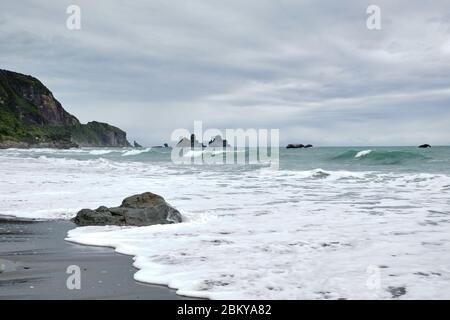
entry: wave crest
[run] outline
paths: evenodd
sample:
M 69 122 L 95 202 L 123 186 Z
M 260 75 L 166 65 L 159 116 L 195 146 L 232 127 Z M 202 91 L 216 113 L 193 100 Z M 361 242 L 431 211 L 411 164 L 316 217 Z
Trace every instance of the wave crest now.
M 122 155 L 123 156 L 133 156 L 137 155 L 151 151 L 151 148 L 147 148 L 145 149 L 129 150 L 124 152 Z
M 360 161 L 363 161 L 374 164 L 387 165 L 392 165 L 401 164 L 406 162 L 417 161 L 422 161 L 428 159 L 427 157 L 419 153 L 410 151 L 395 151 L 373 150 L 362 150 L 364 151 L 349 150 L 333 158 L 332 160 L 343 161 L 351 161 L 356 159 Z

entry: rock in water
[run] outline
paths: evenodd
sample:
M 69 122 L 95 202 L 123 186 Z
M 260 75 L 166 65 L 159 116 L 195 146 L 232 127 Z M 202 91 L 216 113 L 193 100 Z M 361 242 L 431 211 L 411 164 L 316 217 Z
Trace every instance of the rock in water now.
M 419 148 L 431 148 L 431 145 L 427 144 L 422 144 L 424 145 L 420 145 Z
M 306 147 L 302 144 L 288 144 L 286 148 L 289 149 L 302 148 Z
M 72 221 L 81 226 L 94 225 L 118 225 L 145 226 L 159 224 L 169 224 L 182 222 L 182 217 L 178 210 L 169 205 L 161 196 L 148 192 L 131 196 L 123 200 L 121 206 L 109 208 L 102 206 L 95 210 L 85 209 L 80 210 Z
M 217 135 L 209 141 L 208 146 L 214 148 L 227 148 L 232 147 L 228 143 L 226 139 L 221 139 L 223 138 L 219 135 Z

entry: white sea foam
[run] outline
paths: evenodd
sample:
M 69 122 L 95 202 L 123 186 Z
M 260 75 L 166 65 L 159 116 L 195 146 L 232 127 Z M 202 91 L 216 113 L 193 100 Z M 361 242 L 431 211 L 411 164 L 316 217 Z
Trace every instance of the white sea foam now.
M 114 152 L 114 150 L 106 150 L 101 149 L 97 150 L 93 150 L 89 152 L 89 154 L 94 155 L 103 155 L 108 154 Z
M 194 157 L 199 157 L 203 155 L 204 153 L 204 151 L 200 150 L 190 150 L 185 153 L 183 153 L 183 157 L 189 158 Z
M 229 149 L 213 148 L 205 148 L 207 149 L 199 150 L 188 150 L 185 154 L 184 152 L 183 157 L 189 158 L 194 157 L 199 157 L 203 155 L 208 154 L 213 156 L 230 153 L 236 154 L 234 153 L 245 153 L 245 150 L 236 150 L 228 148 Z
M 371 152 L 372 154 L 372 150 L 366 150 L 358 152 L 355 156 L 355 158 L 359 158 L 364 157 L 370 154 Z
M 144 153 L 145 153 L 151 150 L 151 148 L 147 148 L 145 149 L 138 149 L 130 150 L 123 152 L 122 156 L 131 156 L 138 155 Z
M 184 215 L 185 223 L 135 228 L 107 227 L 87 227 L 71 230 L 68 240 L 84 244 L 114 247 L 119 252 L 135 256 L 134 264 L 139 270 L 135 275 L 135 280 L 167 285 L 178 290 L 179 294 L 217 299 L 222 298 L 332 299 L 345 298 L 349 299 L 390 298 L 392 288 L 404 287 L 407 293 L 400 298 L 450 298 L 450 231 L 449 176 L 442 174 L 418 173 L 395 173 L 336 171 L 321 169 L 301 171 L 276 171 L 266 168 L 251 170 L 212 170 L 204 168 L 124 161 L 118 162 L 101 158 L 84 161 L 65 158 L 32 158 L 10 153 L 0 153 L 0 214 L 40 218 L 70 218 L 83 207 L 94 208 L 101 205 L 114 206 L 131 194 L 149 191 L 162 195 Z M 373 266 L 378 266 L 381 277 L 380 289 L 366 287 Z

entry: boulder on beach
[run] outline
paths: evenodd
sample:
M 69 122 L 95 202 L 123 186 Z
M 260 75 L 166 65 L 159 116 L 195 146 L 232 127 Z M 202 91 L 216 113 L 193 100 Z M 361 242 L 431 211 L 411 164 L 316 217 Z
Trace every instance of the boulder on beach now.
M 71 220 L 80 226 L 97 225 L 118 225 L 145 226 L 159 224 L 169 224 L 182 222 L 182 217 L 178 210 L 169 205 L 161 196 L 148 192 L 142 194 L 130 196 L 123 200 L 122 204 L 118 207 L 109 208 L 102 206 L 95 210 L 87 209 L 83 209 L 77 213 L 76 217 Z

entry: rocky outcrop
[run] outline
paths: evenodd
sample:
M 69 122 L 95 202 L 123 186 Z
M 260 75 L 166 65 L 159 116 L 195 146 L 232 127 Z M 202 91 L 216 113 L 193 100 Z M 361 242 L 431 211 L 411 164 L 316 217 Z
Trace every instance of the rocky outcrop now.
M 421 145 L 417 148 L 431 148 L 431 145 L 427 144 L 422 144 L 424 145 Z
M 165 148 L 169 148 L 169 145 L 166 143 L 165 142 L 162 146 L 160 145 L 153 146 L 150 148 L 154 149 L 152 148 L 158 149 Z
M 179 148 L 190 148 L 191 144 L 190 140 L 188 138 L 184 137 L 176 144 L 176 146 L 174 147 Z
M 52 92 L 47 88 L 36 78 L 5 70 L 0 70 L 0 103 L 8 111 L 13 112 L 16 118 L 25 124 L 32 125 L 59 125 L 68 126 L 80 124 L 79 120 L 75 117 L 67 112 L 53 96 Z
M 288 149 L 305 148 L 312 148 L 313 146 L 314 145 L 308 144 L 307 145 L 301 144 L 288 144 L 286 148 Z
M 180 140 L 175 147 L 176 148 L 203 148 L 203 145 L 196 139 L 195 134 L 191 134 L 190 139 L 189 139 L 185 137 Z
M 223 138 L 219 135 L 217 135 L 209 141 L 208 146 L 208 147 L 219 148 L 226 148 L 230 147 L 226 139 L 221 139 Z
M 131 146 L 127 140 L 126 133 L 122 130 L 116 127 L 110 125 L 106 123 L 96 122 L 98 121 L 93 121 L 83 125 L 75 126 L 71 128 L 71 140 L 75 143 L 82 147 L 129 147 Z
M 138 142 L 134 141 L 133 144 L 134 148 L 142 148 L 142 144 L 141 146 Z
M 102 206 L 95 210 L 85 209 L 79 211 L 73 221 L 80 226 L 95 225 L 120 225 L 145 226 L 159 224 L 169 224 L 182 222 L 182 217 L 178 210 L 169 205 L 161 196 L 148 192 L 142 194 L 131 196 L 123 200 L 121 206 L 109 208 Z
M 86 124 L 81 124 L 77 118 L 66 111 L 54 97 L 50 90 L 34 77 L 6 70 L 0 70 L 0 148 L 16 147 L 21 148 L 35 147 L 56 148 L 68 148 L 80 146 L 99 147 L 126 147 L 130 146 L 124 131 L 105 123 L 93 122 Z
M 286 148 L 289 149 L 298 148 L 302 148 L 306 147 L 302 144 L 288 144 Z

